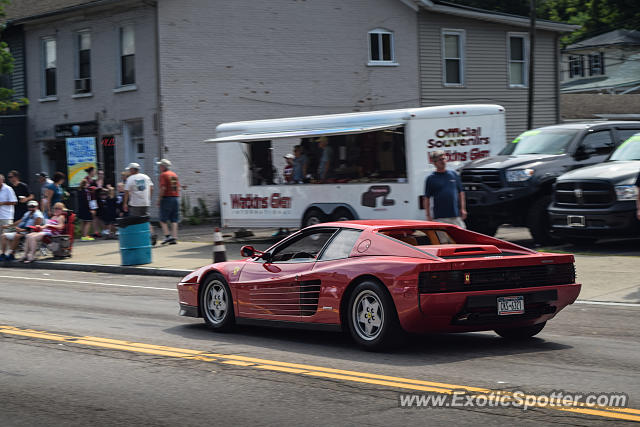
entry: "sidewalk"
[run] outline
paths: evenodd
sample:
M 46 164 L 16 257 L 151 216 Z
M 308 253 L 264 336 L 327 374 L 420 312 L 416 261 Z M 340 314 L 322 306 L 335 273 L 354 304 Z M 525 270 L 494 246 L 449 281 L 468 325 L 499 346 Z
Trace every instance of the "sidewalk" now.
M 140 266 L 121 266 L 119 242 L 115 240 L 75 241 L 72 258 L 62 259 L 42 259 L 32 264 L 24 264 L 17 262 L 5 262 L 4 267 L 54 269 L 123 274 L 134 274 L 181 277 L 202 266 L 213 263 L 213 238 L 214 226 L 210 225 L 181 227 L 179 244 L 163 246 L 159 244 L 152 249 L 152 263 Z M 631 303 L 640 303 L 640 258 L 634 250 L 629 255 L 589 254 L 575 254 L 577 277 L 577 281 L 583 284 L 580 300 Z M 258 249 L 266 249 L 280 239 L 271 235 L 278 230 L 252 230 L 255 235 L 238 239 L 233 237 L 234 229 L 223 229 L 227 259 L 232 260 L 241 259 L 240 248 L 244 245 L 251 245 Z M 527 246 L 531 238 L 525 229 L 504 228 L 499 231 L 497 237 Z M 565 247 L 558 247 L 557 251 L 564 252 Z M 575 248 L 567 247 L 569 252 Z M 556 247 L 549 250 L 556 251 Z

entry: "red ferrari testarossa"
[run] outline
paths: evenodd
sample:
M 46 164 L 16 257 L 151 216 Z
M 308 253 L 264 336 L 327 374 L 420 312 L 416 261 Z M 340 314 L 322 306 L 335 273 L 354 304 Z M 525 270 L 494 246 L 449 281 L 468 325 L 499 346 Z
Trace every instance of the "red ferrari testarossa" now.
M 180 315 L 201 317 L 214 330 L 229 330 L 234 324 L 245 323 L 314 328 L 348 329 L 356 342 L 367 348 L 380 348 L 393 340 L 401 330 L 412 333 L 431 332 L 461 332 L 494 330 L 504 338 L 528 338 L 540 332 L 547 321 L 577 298 L 582 285 L 575 283 L 574 255 L 541 253 L 501 240 L 439 222 L 387 220 L 324 223 L 305 228 L 279 242 L 263 252 L 246 245 L 240 252 L 248 259 L 211 264 L 201 268 L 184 277 L 178 284 Z

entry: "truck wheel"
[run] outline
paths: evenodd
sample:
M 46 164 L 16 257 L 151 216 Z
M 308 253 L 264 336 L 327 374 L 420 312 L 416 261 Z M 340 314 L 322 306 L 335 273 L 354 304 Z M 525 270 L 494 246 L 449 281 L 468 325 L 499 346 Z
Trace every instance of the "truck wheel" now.
M 332 213 L 331 218 L 332 221 L 346 221 L 353 220 L 354 218 L 352 214 L 347 209 L 343 208 L 338 208 Z
M 473 231 L 490 236 L 493 236 L 497 233 L 498 225 L 494 223 L 487 217 L 480 217 L 470 218 L 468 217 L 465 221 L 466 226 L 469 230 Z
M 530 338 L 534 336 L 540 332 L 545 326 L 547 322 L 543 322 L 530 326 L 513 328 L 496 329 L 495 332 L 503 338 L 511 340 L 522 340 Z
M 551 196 L 546 195 L 539 198 L 532 203 L 527 216 L 527 227 L 535 242 L 540 245 L 548 245 L 553 244 L 556 240 L 552 234 L 551 229 L 551 225 L 547 209 L 548 206 L 551 202 Z
M 325 214 L 321 210 L 314 208 L 307 211 L 304 216 L 302 222 L 302 228 L 303 228 L 321 223 L 326 222 L 327 219 Z

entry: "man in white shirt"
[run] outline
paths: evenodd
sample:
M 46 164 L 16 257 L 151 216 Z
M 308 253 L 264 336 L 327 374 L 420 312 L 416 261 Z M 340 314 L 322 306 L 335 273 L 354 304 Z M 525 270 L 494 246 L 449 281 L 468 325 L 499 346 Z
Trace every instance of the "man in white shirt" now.
M 5 183 L 5 179 L 4 175 L 0 174 L 0 226 L 5 225 L 11 225 L 14 221 L 14 207 L 17 203 L 17 198 L 15 193 L 13 189 Z
M 137 163 L 130 163 L 126 169 L 130 173 L 125 183 L 125 192 L 123 200 L 123 210 L 133 216 L 145 216 L 149 214 L 149 209 L 153 192 L 153 182 L 147 175 L 140 172 L 140 165 Z M 155 245 L 157 238 L 153 231 L 153 228 L 150 221 L 150 230 L 152 238 L 152 244 Z
M 11 261 L 15 260 L 14 252 L 22 238 L 31 231 L 28 227 L 42 224 L 44 220 L 44 216 L 38 208 L 38 201 L 32 200 L 26 203 L 28 211 L 18 220 L 8 226 L 2 226 L 2 228 L 15 228 L 15 231 L 11 232 L 6 232 L 1 235 L 0 240 L 1 251 L 0 254 L 0 260 Z

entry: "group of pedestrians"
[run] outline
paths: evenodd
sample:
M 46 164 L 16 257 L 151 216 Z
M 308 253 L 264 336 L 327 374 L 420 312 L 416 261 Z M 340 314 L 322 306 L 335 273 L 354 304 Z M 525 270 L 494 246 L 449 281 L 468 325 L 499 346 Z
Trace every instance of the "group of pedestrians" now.
M 45 236 L 61 234 L 65 226 L 66 218 L 64 214 L 65 206 L 61 201 L 65 191 L 59 186 L 64 180 L 64 175 L 56 181 L 50 181 L 44 173 L 37 174 L 42 185 L 41 200 L 44 212 L 48 213 L 48 220 L 40 209 L 40 205 L 26 183 L 22 182 L 18 171 L 12 170 L 7 174 L 8 182 L 6 184 L 4 175 L 0 174 L 0 227 L 3 232 L 0 238 L 0 261 L 11 261 L 15 259 L 15 253 L 20 243 L 24 238 L 24 255 L 21 261 L 28 263 L 33 262 L 36 251 Z

